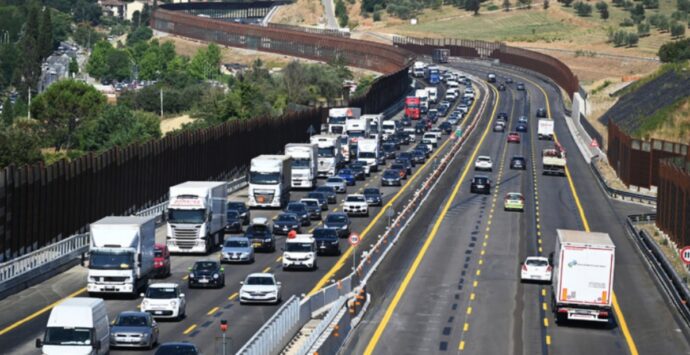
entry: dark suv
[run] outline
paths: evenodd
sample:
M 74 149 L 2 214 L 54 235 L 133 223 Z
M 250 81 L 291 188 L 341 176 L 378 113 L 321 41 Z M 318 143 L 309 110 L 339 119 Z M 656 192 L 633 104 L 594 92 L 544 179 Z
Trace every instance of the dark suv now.
M 471 193 L 477 193 L 490 194 L 491 190 L 491 182 L 488 176 L 481 175 L 477 175 L 472 179 L 471 184 Z
M 231 201 L 227 203 L 227 211 L 237 211 L 239 215 L 243 225 L 248 225 L 251 219 L 251 213 L 250 211 L 244 202 Z
M 339 255 L 341 254 L 339 238 L 338 232 L 334 229 L 326 228 L 318 228 L 313 231 L 313 236 L 317 246 L 317 251 L 318 255 Z
M 247 237 L 256 251 L 274 252 L 276 248 L 275 241 L 272 231 L 268 224 L 268 220 L 265 218 L 255 218 L 252 224 L 245 230 L 245 237 Z

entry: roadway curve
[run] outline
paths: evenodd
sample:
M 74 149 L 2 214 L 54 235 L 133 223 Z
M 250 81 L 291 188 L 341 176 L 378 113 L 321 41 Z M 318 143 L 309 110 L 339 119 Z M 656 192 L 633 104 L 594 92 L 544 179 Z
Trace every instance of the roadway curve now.
M 373 296 L 371 308 L 346 345 L 344 353 L 373 354 L 463 352 L 489 354 L 559 354 L 576 353 L 610 354 L 627 353 L 637 354 L 690 353 L 688 328 L 675 314 L 623 227 L 625 215 L 645 211 L 645 207 L 609 200 L 601 191 L 591 171 L 581 156 L 563 121 L 562 103 L 554 85 L 533 74 L 500 66 L 488 67 L 486 63 L 462 62 L 455 67 L 482 77 L 491 72 L 526 83 L 526 91 L 517 91 L 514 84 L 499 95 L 495 111 L 510 113 L 510 127 L 514 127 L 518 116 L 523 114 L 529 117 L 529 133 L 523 133 L 521 144 L 507 144 L 503 133 L 491 133 L 487 120 L 478 132 L 488 130 L 477 145 L 475 154 L 492 156 L 494 163 L 493 180 L 501 186 L 490 195 L 469 194 L 469 181 L 473 174 L 474 154 L 451 167 L 454 175 L 462 178 L 455 187 L 447 182 L 444 187 L 436 190 L 428 203 L 435 208 L 422 214 L 402 238 L 397 255 L 390 258 L 368 285 L 368 292 Z M 587 324 L 556 326 L 550 308 L 550 286 L 519 283 L 519 265 L 525 256 L 539 254 L 547 255 L 554 249 L 556 228 L 585 229 L 586 225 L 594 231 L 608 232 L 616 244 L 617 252 L 614 288 L 618 304 L 615 321 L 611 327 L 592 327 Z M 568 153 L 569 178 L 541 175 L 540 150 L 549 146 L 550 142 L 536 140 L 535 110 L 545 106 L 556 119 L 556 135 Z M 523 192 L 527 201 L 525 213 L 502 211 L 502 197 L 509 191 Z M 530 166 L 524 171 L 510 170 L 508 165 L 512 155 L 526 156 Z

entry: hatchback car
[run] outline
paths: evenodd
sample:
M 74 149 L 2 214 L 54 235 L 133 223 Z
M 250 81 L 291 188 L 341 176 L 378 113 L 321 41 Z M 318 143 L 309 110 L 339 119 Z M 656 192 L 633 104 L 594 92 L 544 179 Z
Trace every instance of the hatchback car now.
M 531 256 L 527 257 L 521 267 L 521 271 L 520 275 L 521 281 L 527 281 L 550 282 L 552 278 L 552 267 L 549 262 L 548 258 L 539 256 Z
M 515 132 L 510 132 L 507 137 L 507 142 L 510 143 L 520 143 L 521 140 L 520 137 L 519 133 Z
M 273 232 L 278 235 L 287 235 L 289 231 L 293 230 L 298 233 L 302 232 L 301 231 L 301 222 L 298 216 L 294 213 L 284 212 L 276 216 L 273 220 Z
M 511 169 L 520 170 L 525 170 L 526 168 L 526 159 L 522 156 L 514 156 L 511 158 L 510 167 Z
M 194 344 L 185 342 L 168 342 L 160 345 L 156 351 L 154 355 L 195 355 L 200 354 L 199 349 Z
M 152 349 L 158 341 L 159 337 L 159 329 L 158 325 L 151 315 L 147 312 L 129 311 L 125 311 L 118 314 L 110 326 L 110 348 L 116 347 L 141 348 Z
M 505 130 L 505 124 L 501 122 L 496 122 L 493 127 L 493 132 L 504 132 Z
M 227 211 L 237 211 L 239 214 L 243 225 L 248 225 L 251 220 L 251 213 L 249 209 L 244 202 L 235 201 L 231 201 L 227 203 Z
M 170 253 L 166 245 L 157 243 L 154 246 L 154 277 L 166 277 L 171 275 L 171 262 Z
M 350 235 L 350 230 L 351 222 L 347 214 L 340 212 L 329 213 L 324 222 L 324 228 L 333 229 L 337 231 L 339 237 L 346 237 Z
M 255 260 L 254 248 L 252 246 L 250 241 L 245 237 L 229 237 L 224 242 L 220 255 L 220 263 L 246 262 L 253 263 Z
M 252 244 L 255 251 L 259 251 L 274 252 L 276 247 L 275 242 L 275 238 L 271 229 L 268 224 L 268 219 L 263 217 L 257 217 L 252 220 L 252 224 L 245 230 L 245 235 Z
M 526 124 L 528 123 L 528 119 L 527 116 L 519 116 L 518 119 L 518 123 L 522 123 Z
M 332 186 L 327 186 L 323 185 L 325 186 L 320 186 L 315 189 L 315 192 L 319 192 L 325 195 L 325 196 L 327 200 L 328 204 L 333 204 L 337 202 L 337 195 L 336 189 Z
M 474 177 L 471 181 L 471 185 L 470 190 L 471 193 L 479 193 L 490 194 L 491 184 L 489 177 L 480 175 Z
M 318 202 L 322 211 L 324 211 L 328 210 L 328 200 L 325 194 L 321 192 L 320 192 L 312 191 L 314 192 L 310 192 L 307 194 L 307 198 L 314 199 L 316 199 Z
M 179 320 L 185 316 L 186 305 L 185 296 L 182 292 L 178 284 L 174 283 L 156 283 L 148 285 L 146 292 L 141 294 L 143 298 L 140 307 L 141 311 L 150 313 L 154 318 L 171 318 Z
M 347 190 L 347 181 L 340 177 L 331 177 L 326 180 L 325 186 L 327 186 L 331 187 L 335 189 L 336 193 L 345 193 Z
M 337 231 L 333 229 L 323 228 L 318 228 L 313 231 L 313 237 L 315 241 L 317 248 L 317 255 L 340 255 L 341 253 L 339 238 Z
M 487 156 L 478 156 L 475 162 L 475 170 L 479 170 L 492 171 L 493 165 L 493 163 L 491 157 Z
M 251 273 L 241 284 L 242 286 L 239 292 L 239 300 L 241 304 L 252 303 L 273 303 L 277 304 L 281 302 L 281 283 L 277 281 L 274 275 L 270 273 Z
M 307 226 L 311 225 L 310 213 L 305 204 L 300 202 L 296 202 L 292 201 L 294 202 L 289 202 L 284 211 L 290 213 L 294 213 L 300 220 L 302 226 Z
M 511 84 L 513 83 L 513 79 L 509 77 L 508 76 L 505 80 L 506 85 L 507 84 Z
M 399 170 L 391 169 L 386 169 L 383 173 L 381 179 L 381 185 L 384 186 L 401 186 L 402 182 L 402 178 L 401 173 Z
M 210 260 L 196 261 L 189 269 L 188 280 L 188 288 L 203 287 L 211 287 L 222 288 L 225 284 L 224 268 L 222 267 L 220 262 Z
M 367 202 L 370 206 L 381 206 L 382 204 L 383 199 L 382 197 L 383 195 L 378 188 L 365 188 L 362 193 L 364 196 Z
M 523 194 L 516 192 L 510 192 L 505 195 L 504 201 L 504 210 L 507 211 L 511 210 L 524 211 L 525 200 Z
M 243 220 L 240 215 L 240 213 L 236 210 L 230 210 L 226 212 L 227 219 L 226 224 L 224 231 L 226 233 L 242 233 L 242 226 Z

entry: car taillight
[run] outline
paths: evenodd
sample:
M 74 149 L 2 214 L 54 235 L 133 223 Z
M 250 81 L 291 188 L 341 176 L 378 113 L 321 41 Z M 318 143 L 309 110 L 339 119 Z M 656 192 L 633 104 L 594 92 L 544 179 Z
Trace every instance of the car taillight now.
M 609 318 L 609 312 L 607 311 L 599 311 L 599 315 L 598 313 L 599 318 Z

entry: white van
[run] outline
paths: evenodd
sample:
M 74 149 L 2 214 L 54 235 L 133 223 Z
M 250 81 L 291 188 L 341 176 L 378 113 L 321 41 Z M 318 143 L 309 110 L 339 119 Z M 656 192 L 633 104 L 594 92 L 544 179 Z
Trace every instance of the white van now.
M 47 355 L 56 354 L 95 355 L 109 353 L 110 328 L 107 312 L 103 299 L 82 297 L 69 299 L 54 307 L 50 314 L 43 339 L 36 339 L 36 348 L 42 348 L 42 353 Z

